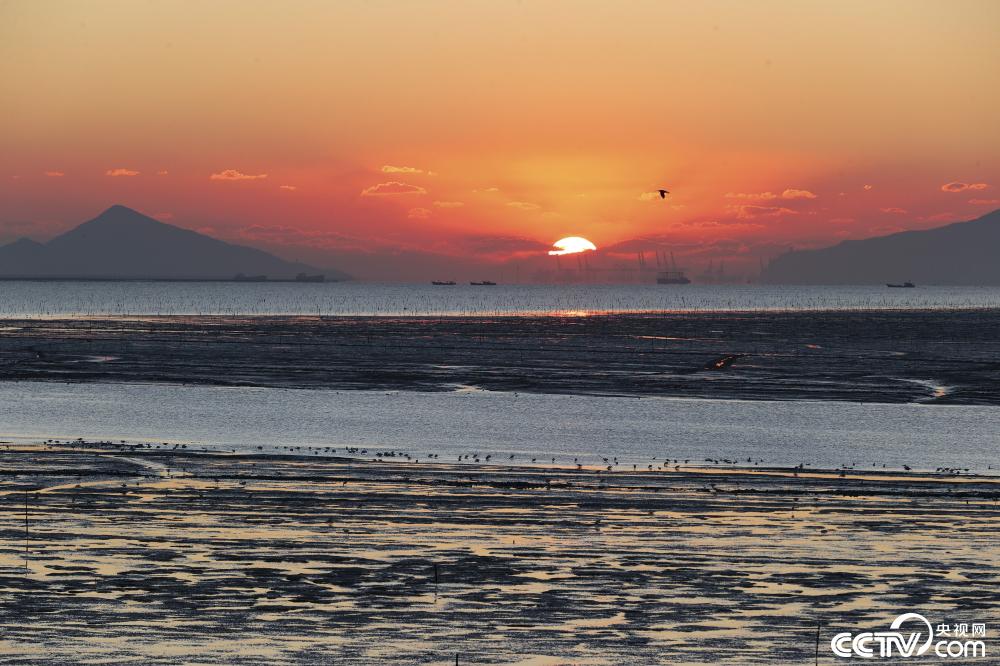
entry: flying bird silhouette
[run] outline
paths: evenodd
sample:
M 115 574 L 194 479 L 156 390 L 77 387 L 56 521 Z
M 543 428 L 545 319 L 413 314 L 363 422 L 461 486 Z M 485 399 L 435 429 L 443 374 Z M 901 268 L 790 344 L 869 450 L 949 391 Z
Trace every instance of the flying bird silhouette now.
M 666 195 L 670 193 L 668 190 L 663 189 L 659 189 L 658 191 L 661 198 L 661 199 L 665 199 Z

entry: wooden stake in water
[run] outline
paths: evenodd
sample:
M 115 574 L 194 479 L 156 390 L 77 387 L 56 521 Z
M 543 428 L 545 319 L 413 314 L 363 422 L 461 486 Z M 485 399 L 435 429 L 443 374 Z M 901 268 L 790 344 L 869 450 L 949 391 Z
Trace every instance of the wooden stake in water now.
M 24 522 L 25 530 L 25 570 L 28 570 L 29 540 L 29 518 L 28 495 L 27 489 L 25 492 L 25 524 Z
M 815 664 L 818 665 L 819 661 L 820 632 L 821 626 L 820 624 L 817 624 L 816 634 L 815 649 Z

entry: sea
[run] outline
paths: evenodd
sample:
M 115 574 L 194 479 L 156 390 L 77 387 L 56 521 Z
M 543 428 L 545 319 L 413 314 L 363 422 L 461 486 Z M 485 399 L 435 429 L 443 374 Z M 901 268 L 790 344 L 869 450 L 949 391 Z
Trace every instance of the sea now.
M 37 281 L 0 281 L 0 319 L 78 316 L 231 315 L 411 316 L 499 316 L 503 315 L 625 313 L 693 311 L 782 311 L 1000 308 L 1000 287 L 939 287 L 891 288 L 879 286 L 657 285 L 499 285 L 495 286 L 361 283 L 357 282 L 277 283 L 122 281 Z
M 692 465 L 723 458 L 747 466 L 851 467 L 860 470 L 934 470 L 945 466 L 985 474 L 1000 474 L 1000 407 L 915 404 L 864 404 L 829 401 L 762 401 L 548 395 L 490 392 L 462 386 L 445 393 L 218 387 L 177 385 L 0 381 L 0 438 L 7 442 L 82 438 L 189 446 L 193 448 L 260 453 L 286 453 L 291 448 L 310 456 L 331 453 L 369 458 L 384 452 L 462 464 L 471 455 L 506 464 L 619 465 L 618 469 L 641 469 L 676 460 Z M 294 283 L 0 281 L 0 319 L 75 317 L 127 317 L 162 315 L 481 316 L 699 311 L 942 310 L 1000 308 L 1000 287 L 919 287 L 901 290 L 876 287 L 557 285 L 449 286 L 347 283 L 298 284 Z

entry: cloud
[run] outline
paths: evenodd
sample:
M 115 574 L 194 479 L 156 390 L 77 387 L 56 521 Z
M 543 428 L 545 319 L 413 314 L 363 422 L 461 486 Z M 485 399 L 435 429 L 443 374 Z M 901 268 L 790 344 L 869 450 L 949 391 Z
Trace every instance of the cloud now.
M 453 242 L 456 246 L 466 252 L 479 255 L 501 255 L 524 254 L 535 254 L 550 249 L 551 245 L 539 241 L 517 236 L 493 235 L 476 235 L 456 238 Z
M 700 233 L 724 232 L 728 234 L 745 234 L 758 232 L 767 229 L 767 226 L 759 223 L 743 222 L 734 223 L 730 221 L 714 220 L 698 220 L 682 224 L 675 227 L 679 232 L 685 232 L 696 231 Z
M 297 186 L 291 185 L 280 185 L 279 188 L 280 189 L 289 191 L 293 191 L 297 190 Z
M 723 197 L 733 199 L 742 199 L 768 201 L 780 198 L 785 200 L 804 199 L 816 199 L 817 195 L 808 190 L 790 188 L 785 190 L 779 195 L 769 191 L 758 193 L 741 193 L 727 192 Z
M 363 240 L 332 231 L 318 230 L 303 230 L 298 228 L 279 225 L 250 225 L 239 230 L 238 235 L 244 239 L 273 245 L 292 246 L 304 246 L 313 248 L 347 250 L 361 250 L 371 243 L 371 239 Z
M 424 173 L 424 170 L 418 168 L 406 166 L 401 166 L 383 165 L 380 170 L 384 173 L 418 174 Z
M 505 204 L 509 207 L 516 208 L 521 210 L 530 211 L 534 211 L 538 210 L 542 207 L 537 204 L 529 202 L 512 201 Z
M 415 194 L 424 195 L 427 191 L 422 187 L 418 186 L 396 181 L 388 181 L 390 182 L 380 183 L 366 188 L 361 192 L 361 196 L 385 196 Z
M 662 198 L 658 191 L 654 192 L 643 192 L 636 198 L 641 201 L 649 201 L 658 200 Z M 684 207 L 684 204 L 671 204 L 670 207 L 676 210 Z M 578 196 L 587 196 L 582 194 Z
M 215 180 L 233 181 L 252 180 L 263 179 L 267 178 L 268 174 L 260 174 L 254 175 L 246 174 L 234 169 L 228 169 L 220 172 L 211 174 L 210 179 Z
M 878 235 L 888 235 L 902 232 L 908 230 L 904 227 L 897 224 L 891 224 L 887 225 L 880 225 L 869 228 L 869 232 Z
M 881 212 L 889 214 L 905 214 L 909 212 L 905 209 L 897 207 L 884 207 L 879 209 Z
M 477 189 L 471 190 L 475 193 L 495 193 L 501 190 L 497 187 L 489 187 L 482 189 Z
M 968 203 L 975 205 L 1000 205 L 1000 199 L 970 199 Z
M 985 183 L 974 183 L 970 184 L 966 183 L 953 181 L 942 185 L 940 189 L 945 192 L 956 193 L 968 190 L 986 190 L 989 186 Z
M 166 170 L 160 170 L 156 172 L 158 176 L 165 176 L 169 174 L 170 173 Z
M 735 211 L 737 219 L 751 219 L 759 217 L 777 217 L 787 215 L 798 215 L 797 211 L 785 207 L 775 206 L 763 206 L 747 204 L 741 204 L 727 206 L 727 209 Z
M 125 168 L 116 168 L 114 169 L 110 169 L 105 172 L 105 175 L 111 177 L 131 177 L 135 176 L 140 175 L 139 171 L 132 170 Z
M 418 219 L 423 220 L 428 219 L 432 216 L 432 211 L 426 208 L 420 207 L 409 209 L 407 214 L 407 218 L 412 219 Z
M 873 185 L 867 184 L 866 183 L 863 187 L 863 188 L 865 191 L 869 191 L 873 189 Z
M 719 238 L 705 238 L 692 242 L 690 236 L 671 233 L 629 239 L 604 248 L 604 254 L 611 255 L 630 263 L 634 261 L 636 252 L 677 252 L 679 262 L 695 257 L 731 259 L 738 255 L 752 256 L 752 262 L 756 270 L 757 255 L 762 253 L 762 249 L 767 247 L 751 240 L 744 240 L 727 236 Z M 696 226 L 710 228 L 715 227 L 720 231 L 736 231 L 750 236 L 768 228 L 764 225 L 752 223 L 722 223 L 708 220 L 696 222 Z M 657 257 L 646 255 L 646 262 L 655 264 Z
M 787 200 L 796 199 L 814 199 L 818 196 L 809 190 L 795 189 L 785 189 L 782 194 L 782 198 Z
M 65 173 L 60 171 L 56 171 L 52 170 L 54 171 L 46 171 L 45 170 L 44 175 L 48 177 L 61 177 L 65 176 Z
M 726 198 L 743 199 L 766 200 L 770 200 L 778 198 L 778 195 L 768 191 L 769 192 L 755 193 L 740 193 L 728 192 L 723 196 Z
M 434 201 L 433 206 L 440 208 L 458 208 L 464 206 L 464 203 L 459 201 Z
M 960 218 L 950 211 L 936 214 L 919 218 L 920 219 L 925 221 L 940 222 L 947 222 L 956 221 Z

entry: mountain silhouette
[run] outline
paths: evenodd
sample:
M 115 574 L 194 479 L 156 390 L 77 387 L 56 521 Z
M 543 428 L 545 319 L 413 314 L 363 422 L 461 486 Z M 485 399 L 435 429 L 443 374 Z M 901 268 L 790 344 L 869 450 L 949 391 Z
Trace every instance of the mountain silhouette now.
M 903 232 L 861 240 L 845 241 L 829 248 L 791 252 L 773 260 L 762 274 L 762 282 L 778 284 L 880 284 L 910 281 L 919 284 L 954 285 L 1000 285 L 1000 262 L 997 257 L 997 249 L 1000 245 L 1000 209 L 974 220 L 955 223 L 933 229 Z
M 290 279 L 301 273 L 325 273 L 328 279 L 343 279 L 349 277 L 338 271 L 322 271 L 309 265 L 284 260 L 261 250 L 229 243 L 192 231 L 163 223 L 124 206 L 114 205 L 95 218 L 45 243 L 23 238 L 0 248 L 0 277 L 47 278 L 166 279 L 230 279 L 238 274 L 265 275 L 271 279 Z

